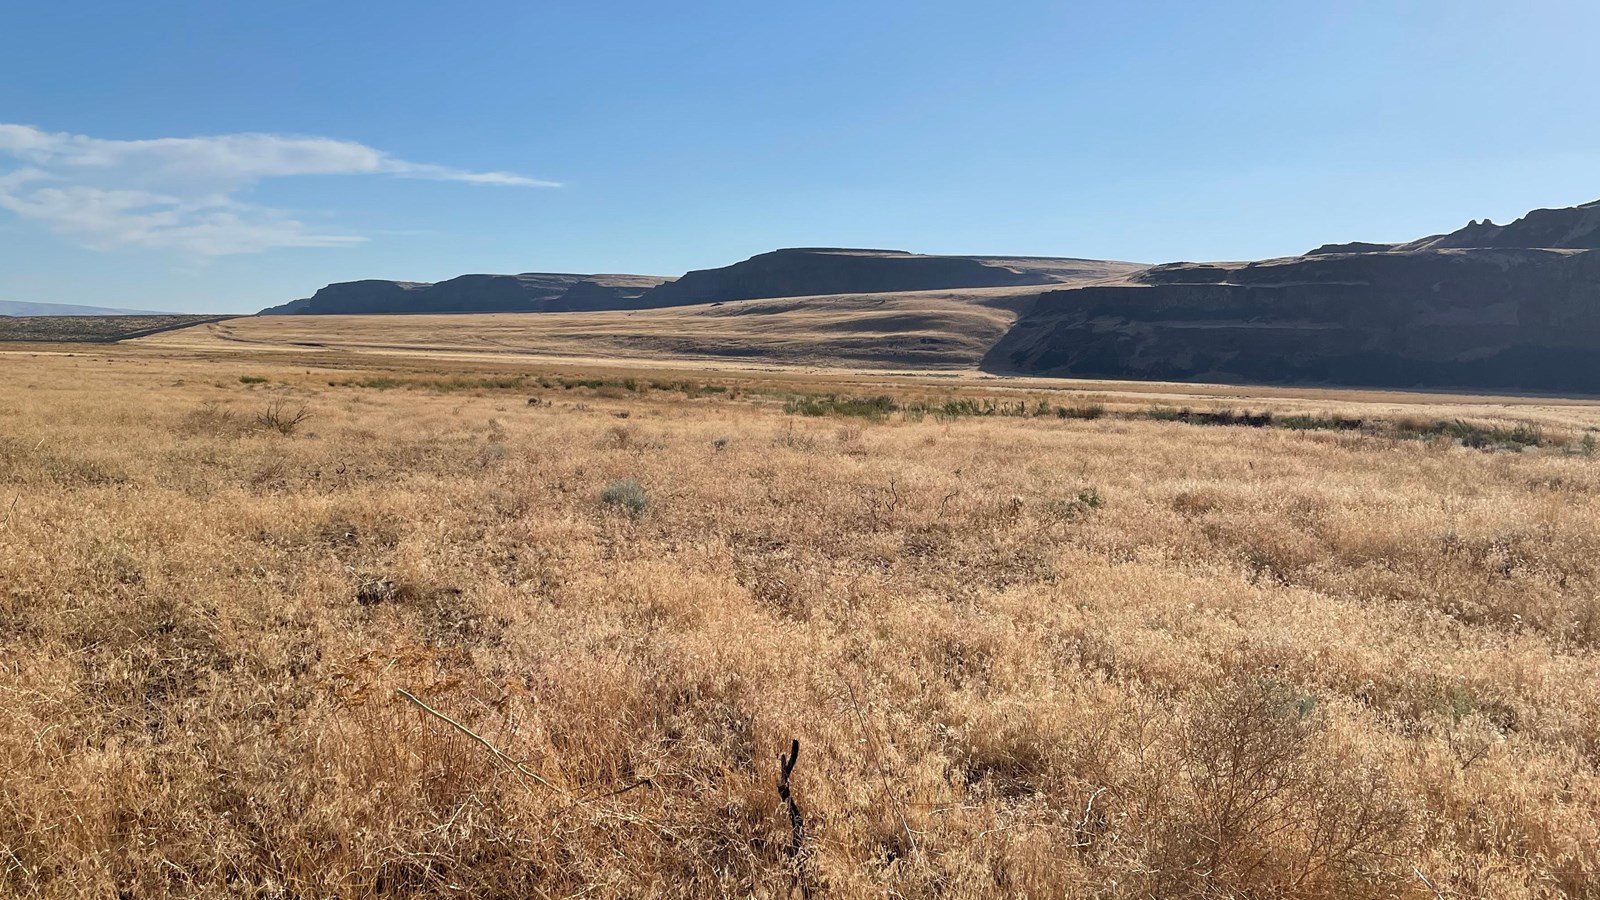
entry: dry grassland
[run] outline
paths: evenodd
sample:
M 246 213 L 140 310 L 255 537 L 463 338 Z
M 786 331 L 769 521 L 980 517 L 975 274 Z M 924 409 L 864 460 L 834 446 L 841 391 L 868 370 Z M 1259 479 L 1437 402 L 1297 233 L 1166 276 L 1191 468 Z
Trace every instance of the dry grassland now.
M 631 311 L 398 316 L 279 316 L 242 318 L 150 338 L 154 346 L 209 351 L 316 349 L 492 358 L 509 356 L 580 357 L 647 362 L 664 359 L 800 365 L 938 368 L 973 367 L 1016 321 L 1016 307 L 1040 292 L 1039 286 L 1005 288 L 770 299 Z
M 1600 461 L 1585 438 L 1600 419 L 1594 404 L 1496 406 L 1390 396 L 1258 397 L 1255 408 L 1540 423 L 1545 441 L 1521 451 L 1468 449 L 1448 435 L 1208 426 L 1122 417 L 1149 401 L 1106 393 L 1102 417 L 796 416 L 783 408 L 799 384 L 705 375 L 724 391 L 553 386 L 402 372 L 316 368 L 304 359 L 202 359 L 106 347 L 75 356 L 5 355 L 0 393 L 0 896 L 635 897 L 1600 897 Z M 909 400 L 987 389 L 926 381 L 871 389 Z M 779 791 L 780 757 L 797 740 L 792 817 Z
M 57 316 L 0 316 L 0 344 L 11 342 L 41 343 L 46 342 L 108 343 L 144 335 L 152 335 L 171 330 L 182 329 L 227 318 L 203 315 L 137 315 Z

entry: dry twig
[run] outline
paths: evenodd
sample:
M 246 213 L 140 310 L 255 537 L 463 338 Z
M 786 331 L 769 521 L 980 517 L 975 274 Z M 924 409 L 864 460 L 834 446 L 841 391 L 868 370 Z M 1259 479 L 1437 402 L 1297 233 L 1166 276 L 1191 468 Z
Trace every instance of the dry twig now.
M 20 500 L 22 490 L 21 486 L 19 486 L 3 520 L 0 520 L 0 529 L 8 528 L 11 519 Z M 45 438 L 41 438 L 34 448 L 35 453 L 44 445 Z
M 396 693 L 419 708 L 449 724 L 457 730 L 481 744 L 499 759 L 520 773 L 546 787 L 565 793 L 564 789 L 525 767 L 522 763 L 512 758 L 497 748 L 489 741 L 459 722 L 425 703 L 414 695 L 404 689 L 396 688 Z
M 914 833 L 910 826 L 903 807 L 893 792 L 892 783 L 882 762 L 882 756 L 877 742 L 866 721 L 852 684 L 848 679 L 843 679 L 849 695 L 854 713 L 871 750 L 874 764 L 880 775 L 886 797 L 896 814 L 909 842 L 909 850 L 914 853 L 919 848 Z
M 791 843 L 787 851 L 794 864 L 794 885 L 802 897 L 810 897 L 809 883 L 805 876 L 805 858 L 803 854 L 805 829 L 803 817 L 793 796 L 790 784 L 790 777 L 798 758 L 800 744 L 798 739 L 793 739 L 788 755 L 779 754 L 780 769 L 777 784 L 778 794 L 786 806 L 791 826 Z
M 1418 866 L 1414 866 L 1413 870 L 1422 883 L 1429 888 L 1438 900 L 1444 900 L 1444 894 L 1423 872 Z

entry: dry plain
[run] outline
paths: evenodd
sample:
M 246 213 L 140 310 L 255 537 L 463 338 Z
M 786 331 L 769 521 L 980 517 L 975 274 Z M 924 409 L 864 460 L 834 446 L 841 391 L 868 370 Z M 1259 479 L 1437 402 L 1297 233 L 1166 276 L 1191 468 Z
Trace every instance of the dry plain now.
M 277 338 L 228 349 L 217 331 L 289 327 L 250 319 L 113 346 L 24 347 L 0 358 L 0 895 L 177 896 L 1503 897 L 1600 897 L 1600 466 L 1596 402 L 991 379 L 953 364 L 939 377 L 907 370 L 738 368 L 686 354 L 667 365 L 618 358 L 592 343 L 524 345 L 522 355 L 408 339 L 320 349 Z M 781 755 L 798 739 L 789 813 L 777 787 Z M 1218 424 L 1222 408 L 1256 413 L 1251 424 Z
M 162 347 L 210 351 L 336 351 L 491 359 L 572 358 L 656 363 L 661 360 L 764 367 L 898 367 L 951 370 L 971 369 L 1017 319 L 1017 309 L 1039 292 L 1038 286 L 768 299 L 629 311 L 371 316 L 279 316 L 239 318 L 148 339 Z

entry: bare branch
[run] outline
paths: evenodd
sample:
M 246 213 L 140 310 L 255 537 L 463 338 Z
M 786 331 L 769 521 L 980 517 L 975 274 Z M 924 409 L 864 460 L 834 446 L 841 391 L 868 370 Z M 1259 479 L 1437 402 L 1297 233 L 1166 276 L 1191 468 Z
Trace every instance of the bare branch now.
M 522 763 L 512 758 L 494 746 L 489 741 L 459 722 L 425 703 L 414 695 L 404 689 L 396 688 L 396 693 L 419 708 L 452 726 L 457 730 L 481 744 L 499 759 L 523 775 L 550 789 L 566 793 L 564 789 L 525 767 Z

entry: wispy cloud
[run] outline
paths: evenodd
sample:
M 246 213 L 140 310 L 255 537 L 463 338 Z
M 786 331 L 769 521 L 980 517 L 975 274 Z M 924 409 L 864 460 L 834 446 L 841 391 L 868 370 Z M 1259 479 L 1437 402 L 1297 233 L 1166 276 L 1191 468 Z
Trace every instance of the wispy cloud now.
M 45 131 L 26 125 L 0 124 L 0 161 L 10 159 L 15 168 L 0 171 L 0 208 L 41 224 L 70 239 L 95 248 L 130 247 L 172 249 L 202 256 L 248 253 L 283 247 L 341 247 L 366 240 L 355 234 L 319 234 L 288 212 L 236 200 L 237 193 L 265 179 L 303 176 L 370 175 L 514 187 L 553 187 L 557 184 L 507 172 L 477 172 L 406 161 L 359 143 L 325 138 L 246 133 L 205 137 L 121 141 Z

